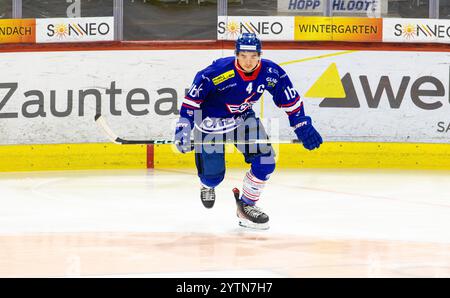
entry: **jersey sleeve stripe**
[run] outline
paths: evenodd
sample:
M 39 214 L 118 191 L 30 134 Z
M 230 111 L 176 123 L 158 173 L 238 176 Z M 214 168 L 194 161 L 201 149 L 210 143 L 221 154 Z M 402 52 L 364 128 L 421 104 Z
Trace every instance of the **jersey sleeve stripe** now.
M 280 105 L 280 107 L 285 108 L 290 107 L 294 105 L 300 100 L 300 96 L 297 96 L 294 101 L 289 103 Z
M 303 103 L 303 101 L 299 100 L 301 101 L 299 101 L 293 105 L 288 107 L 283 107 L 284 111 L 287 112 L 291 112 L 295 110 L 300 107 Z
M 200 108 L 200 103 L 201 105 L 202 101 L 194 100 L 185 97 L 184 101 L 183 99 L 183 104 L 186 104 L 196 108 Z
M 190 97 L 186 95 L 186 96 L 183 98 L 188 100 L 191 101 L 198 103 L 201 103 L 205 100 L 201 99 L 196 99 L 190 98 Z
M 288 115 L 292 115 L 292 114 L 296 113 L 301 110 L 303 106 L 303 102 L 301 102 L 300 106 L 294 110 L 289 112 L 286 111 L 286 112 Z
M 184 107 L 188 109 L 195 110 L 199 109 L 199 107 L 195 107 L 185 103 L 184 104 L 183 102 L 182 107 Z

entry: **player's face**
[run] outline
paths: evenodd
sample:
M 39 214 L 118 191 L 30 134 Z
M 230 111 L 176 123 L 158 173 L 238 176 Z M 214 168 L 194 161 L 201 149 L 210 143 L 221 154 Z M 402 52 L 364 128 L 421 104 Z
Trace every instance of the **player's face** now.
M 259 54 L 256 52 L 246 52 L 242 51 L 237 54 L 237 59 L 239 64 L 245 72 L 250 72 L 258 65 L 260 58 Z

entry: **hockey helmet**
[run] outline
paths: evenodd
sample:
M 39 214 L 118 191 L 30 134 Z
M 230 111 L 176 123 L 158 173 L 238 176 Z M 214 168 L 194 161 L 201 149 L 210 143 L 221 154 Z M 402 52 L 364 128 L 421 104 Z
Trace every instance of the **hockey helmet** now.
M 241 51 L 245 51 L 261 53 L 261 42 L 260 40 L 255 33 L 242 33 L 238 38 L 236 42 L 236 54 L 237 54 Z

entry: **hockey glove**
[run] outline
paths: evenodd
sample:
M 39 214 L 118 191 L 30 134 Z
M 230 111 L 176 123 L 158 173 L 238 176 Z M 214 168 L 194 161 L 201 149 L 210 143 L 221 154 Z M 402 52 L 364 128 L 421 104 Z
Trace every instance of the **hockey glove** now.
M 180 117 L 176 125 L 175 134 L 175 144 L 177 148 L 181 153 L 185 153 L 193 150 L 193 147 L 191 143 L 191 132 L 193 124 L 190 120 L 186 118 Z
M 298 138 L 303 144 L 306 149 L 311 150 L 318 148 L 323 141 L 321 136 L 311 124 L 311 118 L 307 116 L 299 117 L 299 123 L 293 127 L 295 132 Z

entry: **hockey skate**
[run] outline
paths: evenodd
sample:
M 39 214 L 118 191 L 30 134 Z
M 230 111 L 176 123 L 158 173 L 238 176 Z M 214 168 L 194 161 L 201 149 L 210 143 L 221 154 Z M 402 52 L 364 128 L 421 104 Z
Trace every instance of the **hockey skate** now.
M 215 202 L 215 193 L 214 188 L 210 188 L 202 186 L 201 191 L 201 200 L 204 206 L 204 207 L 209 209 L 212 208 Z
M 260 208 L 246 204 L 245 202 L 240 199 L 240 193 L 239 189 L 235 188 L 233 190 L 237 206 L 237 216 L 239 220 L 239 226 L 255 229 L 265 230 L 269 229 L 269 223 L 268 225 L 269 217 L 263 212 L 262 212 Z

